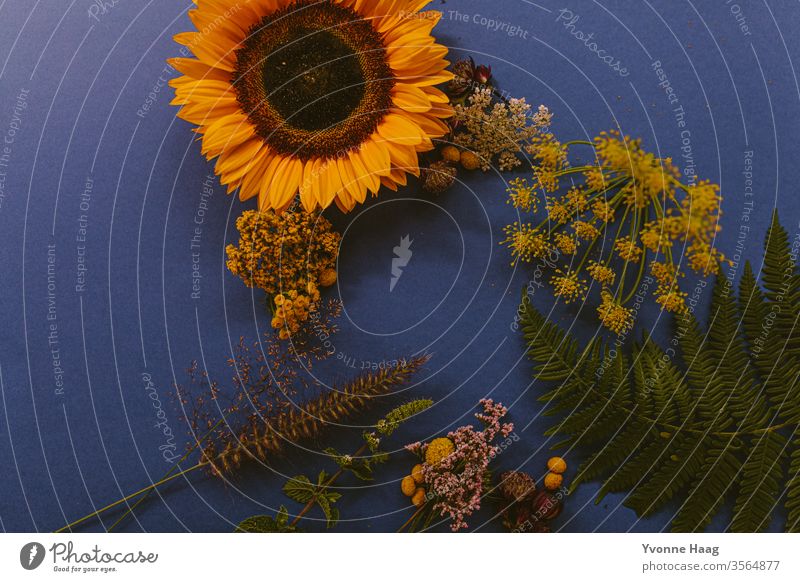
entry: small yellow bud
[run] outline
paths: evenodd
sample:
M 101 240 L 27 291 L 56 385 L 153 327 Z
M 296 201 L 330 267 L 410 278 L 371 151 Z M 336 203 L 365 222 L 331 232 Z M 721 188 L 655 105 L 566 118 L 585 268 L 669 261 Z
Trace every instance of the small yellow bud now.
M 335 284 L 337 280 L 337 273 L 335 269 L 326 269 L 320 274 L 319 281 L 320 285 L 324 287 L 329 287 Z
M 553 457 L 548 460 L 547 465 L 548 468 L 552 473 L 561 474 L 565 472 L 567 468 L 567 465 L 564 459 L 560 457 Z
M 408 497 L 410 497 L 414 495 L 417 489 L 416 481 L 410 475 L 403 478 L 401 482 L 401 489 L 402 493 Z
M 450 145 L 444 147 L 441 151 L 442 159 L 448 162 L 457 163 L 461 160 L 461 152 L 457 147 Z
M 545 488 L 551 491 L 556 490 L 560 488 L 563 482 L 563 476 L 560 474 L 550 472 L 545 475 L 544 482 Z
M 460 160 L 462 167 L 467 170 L 474 170 L 478 169 L 481 165 L 481 161 L 477 154 L 473 152 L 469 151 L 461 152 Z

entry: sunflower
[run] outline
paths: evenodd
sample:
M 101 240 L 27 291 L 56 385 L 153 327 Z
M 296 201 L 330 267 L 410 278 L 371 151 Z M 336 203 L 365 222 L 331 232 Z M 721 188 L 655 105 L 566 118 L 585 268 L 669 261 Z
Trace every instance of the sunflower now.
M 173 58 L 169 63 L 183 75 L 169 82 L 177 94 L 172 104 L 182 106 L 177 116 L 198 126 L 195 131 L 202 136 L 202 152 L 209 160 L 216 158 L 215 170 L 230 194 L 238 189 L 242 201 L 258 196 L 259 209 L 283 211 L 298 195 L 306 212 L 335 203 L 345 212 L 364 201 L 369 190 L 375 196 L 382 185 L 395 190 L 406 183 L 408 173 L 419 176 L 418 154 L 433 149 L 432 140 L 450 132 L 445 119 L 453 113 L 446 95 L 434 86 L 450 80 L 446 51 L 430 34 L 442 13 L 420 11 L 431 0 L 194 0 L 197 7 L 188 12 L 198 32 L 180 33 L 174 38 L 197 58 Z

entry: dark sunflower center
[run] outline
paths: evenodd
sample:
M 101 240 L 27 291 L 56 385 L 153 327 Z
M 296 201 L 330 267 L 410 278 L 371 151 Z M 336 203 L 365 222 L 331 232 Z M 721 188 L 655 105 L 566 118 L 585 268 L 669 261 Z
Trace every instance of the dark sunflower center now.
M 267 56 L 263 69 L 264 86 L 270 102 L 280 115 L 296 128 L 311 131 L 319 131 L 346 120 L 362 101 L 365 91 L 365 81 L 357 55 L 338 37 L 327 31 L 317 32 L 309 31 L 305 36 Z
M 326 1 L 301 0 L 266 17 L 251 29 L 247 38 L 238 50 L 234 84 L 240 104 L 261 137 L 280 153 L 304 159 L 337 157 L 358 146 L 374 132 L 392 104 L 391 93 L 394 81 L 381 38 L 369 22 L 352 10 Z

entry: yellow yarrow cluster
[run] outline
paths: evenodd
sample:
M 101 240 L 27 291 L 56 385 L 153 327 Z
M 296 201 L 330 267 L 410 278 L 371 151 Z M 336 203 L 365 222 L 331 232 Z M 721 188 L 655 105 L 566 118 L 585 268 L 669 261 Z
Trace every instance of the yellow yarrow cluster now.
M 275 311 L 271 324 L 274 330 L 278 330 L 280 339 L 288 339 L 294 334 L 298 333 L 302 326 L 316 309 L 320 299 L 320 294 L 316 285 L 312 282 L 308 282 L 302 291 L 292 290 L 287 293 L 276 295 L 274 299 Z
M 266 212 L 247 211 L 237 219 L 236 224 L 240 239 L 238 245 L 230 245 L 226 248 L 228 269 L 248 286 L 262 289 L 271 296 L 276 296 L 284 290 L 303 290 L 308 283 L 316 285 L 334 284 L 335 276 L 336 258 L 341 237 L 333 228 L 330 222 L 317 213 L 307 213 L 301 210 L 288 210 L 279 215 L 270 210 Z

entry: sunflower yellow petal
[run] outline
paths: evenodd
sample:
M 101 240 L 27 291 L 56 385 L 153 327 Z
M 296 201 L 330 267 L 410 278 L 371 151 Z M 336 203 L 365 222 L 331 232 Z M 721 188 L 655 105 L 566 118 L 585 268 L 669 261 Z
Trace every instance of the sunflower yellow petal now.
M 378 127 L 378 134 L 385 140 L 396 143 L 413 146 L 422 143 L 422 136 L 419 126 L 406 117 L 402 115 L 394 113 L 388 113 Z

